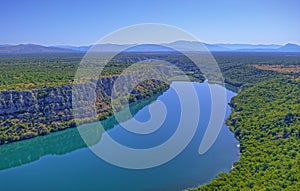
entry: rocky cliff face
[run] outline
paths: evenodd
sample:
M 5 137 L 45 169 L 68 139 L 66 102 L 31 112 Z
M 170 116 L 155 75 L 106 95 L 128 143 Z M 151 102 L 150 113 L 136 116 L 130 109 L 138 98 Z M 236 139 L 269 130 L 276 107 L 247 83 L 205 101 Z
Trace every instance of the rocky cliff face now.
M 71 113 L 70 109 L 71 107 L 71 86 L 61 86 L 63 87 L 51 88 L 46 88 L 37 90 L 27 91 L 4 91 L 0 93 L 0 120 L 4 121 L 8 119 L 28 119 L 35 122 L 41 122 L 48 116 L 54 115 L 55 117 L 49 120 L 49 122 L 57 120 L 65 120 L 70 119 Z M 64 118 L 60 117 L 59 113 L 60 114 L 64 114 Z
M 51 131 L 60 130 L 64 125 L 60 128 L 53 128 L 55 121 L 58 124 L 73 120 L 71 108 L 71 97 L 71 86 L 62 86 L 60 87 L 39 89 L 28 91 L 2 91 L 0 94 L 0 144 L 11 142 L 34 137 L 34 136 L 46 134 L 50 133 Z
M 72 89 L 71 85 L 23 91 L 4 91 L 0 92 L 0 144 L 26 139 L 71 127 L 75 126 L 74 118 L 72 108 Z M 109 102 L 110 100 L 111 92 L 114 82 L 118 78 L 113 76 L 108 78 L 101 78 L 97 81 L 95 89 L 96 95 L 96 102 L 97 114 L 100 119 L 103 119 L 112 113 L 111 107 Z M 167 84 L 154 80 L 150 80 L 140 85 L 134 92 L 134 95 L 131 102 L 139 100 L 157 93 L 160 93 L 168 87 Z M 87 119 L 93 113 L 85 112 Z M 89 88 L 86 84 L 81 86 L 85 88 Z

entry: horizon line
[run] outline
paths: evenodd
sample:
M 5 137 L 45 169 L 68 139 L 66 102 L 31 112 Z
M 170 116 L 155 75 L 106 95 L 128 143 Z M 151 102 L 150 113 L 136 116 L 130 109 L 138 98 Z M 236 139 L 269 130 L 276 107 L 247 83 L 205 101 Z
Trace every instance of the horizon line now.
M 152 45 L 158 44 L 156 45 L 167 44 L 181 41 L 192 42 L 198 42 L 203 44 L 218 45 L 243 45 L 262 46 L 284 46 L 288 44 L 292 44 L 300 46 L 300 44 L 291 42 L 287 42 L 282 44 L 270 43 L 272 44 L 262 43 L 237 43 L 231 43 L 233 42 L 227 43 L 223 43 L 225 42 L 219 43 L 213 43 L 198 41 L 179 40 L 175 41 L 166 43 L 126 43 L 120 44 L 122 43 L 106 43 L 96 44 L 98 43 L 92 44 L 78 45 L 66 44 L 56 44 L 48 45 L 41 43 L 31 43 L 33 42 L 24 43 L 24 42 L 16 44 L 12 43 L 13 44 L 8 43 L 0 44 L 0 48 L 2 46 L 9 46 L 28 45 L 38 45 L 46 47 L 51 47 L 66 46 L 79 47 L 86 46 L 105 45 L 137 45 L 154 44 Z

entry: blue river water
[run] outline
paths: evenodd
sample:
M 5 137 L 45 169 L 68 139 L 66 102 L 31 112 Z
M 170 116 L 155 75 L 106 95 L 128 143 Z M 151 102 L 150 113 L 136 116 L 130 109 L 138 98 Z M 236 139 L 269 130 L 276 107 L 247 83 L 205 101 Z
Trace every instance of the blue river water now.
M 172 86 L 177 83 L 192 83 L 197 92 L 201 112 L 199 117 L 200 122 L 193 138 L 187 147 L 177 156 L 169 162 L 153 168 L 137 170 L 121 168 L 108 163 L 98 157 L 85 145 L 80 136 L 77 129 L 75 128 L 28 140 L 0 146 L 0 188 L 4 191 L 9 191 L 28 190 L 32 191 L 39 190 L 49 190 L 64 191 L 68 190 L 77 191 L 120 191 L 169 191 L 167 190 L 177 191 L 207 183 L 217 176 L 221 172 L 229 172 L 234 162 L 239 160 L 239 152 L 238 143 L 233 134 L 225 124 L 225 120 L 229 115 L 231 111 L 229 106 L 227 105 L 226 115 L 224 119 L 224 124 L 216 141 L 210 149 L 203 155 L 198 154 L 198 150 L 210 117 L 210 93 L 207 82 L 202 83 L 190 82 L 173 82 L 170 88 L 156 99 L 164 103 L 167 111 L 167 116 L 161 128 L 154 132 L 148 135 L 141 135 L 128 132 L 119 124 L 110 124 L 109 118 L 104 124 L 113 126 L 103 133 L 110 136 L 118 142 L 129 147 L 140 149 L 143 148 L 149 148 L 161 144 L 170 138 L 175 131 L 178 125 L 180 117 L 180 104 L 177 95 Z M 146 121 L 150 118 L 149 107 L 153 102 L 138 110 L 134 116 L 135 120 Z M 236 93 L 226 89 L 227 99 L 227 103 Z M 93 126 L 93 123 L 87 125 Z

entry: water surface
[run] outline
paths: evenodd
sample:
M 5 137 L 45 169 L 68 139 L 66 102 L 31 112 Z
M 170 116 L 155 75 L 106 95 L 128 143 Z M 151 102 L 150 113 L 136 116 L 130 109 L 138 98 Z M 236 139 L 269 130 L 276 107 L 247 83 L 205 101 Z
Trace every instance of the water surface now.
M 76 128 L 63 131 L 25 141 L 0 146 L 0 188 L 6 191 L 27 190 L 52 190 L 63 191 L 68 190 L 79 191 L 83 191 L 87 190 L 92 191 L 116 191 L 120 190 L 137 191 L 158 191 L 162 190 L 166 191 L 170 190 L 174 191 L 192 187 L 209 182 L 221 171 L 229 172 L 234 162 L 238 160 L 239 149 L 237 147 L 238 142 L 228 128 L 224 123 L 223 127 L 216 141 L 209 151 L 203 155 L 198 155 L 198 149 L 207 126 L 210 115 L 210 95 L 207 82 L 202 83 L 182 82 L 174 82 L 168 90 L 156 99 L 165 103 L 167 111 L 167 117 L 161 128 L 153 133 L 148 135 L 139 135 L 131 133 L 122 128 L 121 124 L 116 124 L 112 117 L 102 123 L 109 129 L 105 132 L 119 142 L 127 146 L 135 148 L 149 148 L 160 144 L 170 138 L 177 128 L 180 116 L 180 106 L 178 98 L 172 87 L 175 83 L 183 85 L 186 83 L 192 83 L 196 89 L 199 99 L 201 112 L 199 125 L 195 135 L 190 143 L 184 151 L 176 157 L 167 163 L 157 167 L 143 170 L 133 170 L 116 167 L 104 161 L 96 156 L 85 144 L 81 138 Z M 147 121 L 150 117 L 149 110 L 149 105 L 145 106 L 137 112 L 134 117 L 140 121 Z M 236 93 L 226 90 L 228 102 Z M 226 118 L 230 113 L 230 107 L 227 105 Z M 86 125 L 93 127 L 94 123 Z

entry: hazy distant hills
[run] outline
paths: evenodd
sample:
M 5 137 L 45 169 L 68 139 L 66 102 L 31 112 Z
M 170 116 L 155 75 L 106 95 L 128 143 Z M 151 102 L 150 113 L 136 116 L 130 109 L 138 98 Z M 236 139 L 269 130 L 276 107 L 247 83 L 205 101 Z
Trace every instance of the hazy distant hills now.
M 72 50 L 55 47 L 48 47 L 39 45 L 31 44 L 22 44 L 18 45 L 4 45 L 0 46 L 0 53 L 3 54 L 23 54 L 40 53 L 65 53 L 72 52 Z
M 73 51 L 85 52 L 89 50 L 92 46 L 92 45 L 88 46 L 52 46 L 50 47 L 65 49 Z
M 260 45 L 246 44 L 213 44 L 216 45 L 223 47 L 224 47 L 231 50 L 235 50 L 252 49 L 277 49 L 281 47 L 281 45 L 272 45 L 274 44 L 269 45 L 259 44 Z
M 104 51 L 109 52 L 123 51 L 124 50 L 130 52 L 136 52 L 159 51 L 173 51 L 166 46 L 170 46 L 185 51 L 204 50 L 206 49 L 213 52 L 300 52 L 300 46 L 296 44 L 292 44 L 290 43 L 283 46 L 279 45 L 263 45 L 241 44 L 209 44 L 203 43 L 206 48 L 202 48 L 202 43 L 198 42 L 194 41 L 186 41 L 182 40 L 174 42 L 159 45 L 145 44 L 140 45 L 132 44 L 101 44 L 86 46 L 46 46 L 31 44 L 9 45 L 0 45 L 0 54 L 27 54 L 50 53 L 67 53 L 86 52 L 89 50 L 96 52 Z
M 299 45 L 288 43 L 290 44 L 286 44 L 286 45 L 279 48 L 278 50 L 284 52 L 299 52 L 300 50 L 299 51 L 300 46 Z

